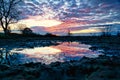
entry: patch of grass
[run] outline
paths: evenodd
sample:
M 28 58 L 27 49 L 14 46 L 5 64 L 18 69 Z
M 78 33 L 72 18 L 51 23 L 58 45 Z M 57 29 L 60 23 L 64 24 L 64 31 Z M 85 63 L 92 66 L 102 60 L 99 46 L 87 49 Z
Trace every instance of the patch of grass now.
M 0 38 L 5 38 L 5 37 L 4 33 L 0 33 Z
M 1 33 L 0 32 L 0 36 L 3 36 L 5 34 Z

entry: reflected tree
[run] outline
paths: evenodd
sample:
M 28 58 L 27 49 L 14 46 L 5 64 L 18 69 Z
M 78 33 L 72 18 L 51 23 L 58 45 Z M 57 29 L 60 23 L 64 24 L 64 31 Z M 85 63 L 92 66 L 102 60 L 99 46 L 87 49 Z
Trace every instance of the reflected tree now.
M 10 50 L 12 49 L 4 48 L 0 48 L 0 64 L 6 64 L 10 65 L 15 64 L 13 62 L 17 60 L 18 56 L 17 58 L 18 54 L 16 53 L 12 53 Z
M 4 58 L 3 57 L 2 47 L 0 50 L 0 62 L 1 64 Z
M 3 63 L 11 65 L 10 64 L 10 60 L 9 56 L 10 54 L 9 55 L 9 50 L 8 50 L 5 48 L 1 48 L 0 51 L 0 63 L 2 64 Z

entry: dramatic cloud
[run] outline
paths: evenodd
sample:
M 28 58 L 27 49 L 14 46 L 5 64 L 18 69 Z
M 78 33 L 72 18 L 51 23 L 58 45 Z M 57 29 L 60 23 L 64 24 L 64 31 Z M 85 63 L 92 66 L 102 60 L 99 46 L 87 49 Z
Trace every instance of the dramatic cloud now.
M 86 24 L 78 25 L 79 26 L 91 26 L 89 27 L 96 25 L 95 27 L 101 25 L 113 25 L 120 24 L 120 0 L 25 0 L 21 9 L 25 18 L 31 16 L 42 16 L 38 18 L 41 20 L 49 19 L 53 19 L 58 20 L 65 22 L 67 20 L 73 20 L 78 23 L 85 22 L 86 22 Z
M 26 15 L 49 15 L 45 18 L 57 18 L 61 19 L 76 18 L 82 18 L 79 20 L 98 20 L 103 19 L 114 18 L 118 19 L 117 16 L 119 15 L 120 9 L 119 11 L 120 7 L 120 0 L 25 0 L 24 6 L 22 7 L 26 10 L 24 10 Z

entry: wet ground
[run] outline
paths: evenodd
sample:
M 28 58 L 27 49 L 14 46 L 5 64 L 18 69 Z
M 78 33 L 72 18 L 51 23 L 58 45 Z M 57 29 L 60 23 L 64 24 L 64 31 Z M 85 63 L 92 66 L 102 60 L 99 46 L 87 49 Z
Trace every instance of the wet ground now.
M 53 40 L 34 40 L 30 39 L 22 40 L 2 40 L 4 39 L 0 40 L 0 51 L 2 58 L 1 56 L 0 73 L 0 79 L 3 80 L 119 80 L 120 78 L 120 52 L 120 47 L 118 41 L 117 42 L 115 41 L 113 42 L 112 40 L 107 42 L 102 40 L 98 42 L 99 41 L 80 41 L 68 42 L 57 40 L 51 41 Z M 11 65 L 12 62 L 10 61 L 15 61 L 20 60 L 20 58 L 22 63 L 23 62 L 25 61 L 25 64 Z M 15 56 L 13 57 L 14 54 L 23 54 L 18 57 Z M 48 64 L 50 65 L 43 64 L 46 62 L 50 63 Z M 100 54 L 102 53 L 103 54 L 99 56 L 95 54 Z M 35 59 L 40 59 L 40 60 L 33 60 Z M 44 60 L 43 61 L 42 64 L 40 61 Z M 61 56 L 58 54 L 62 54 Z M 23 58 L 22 60 L 21 58 L 22 56 Z M 43 59 L 41 60 L 41 56 Z M 53 57 L 54 54 L 55 57 Z M 82 57 L 85 56 L 87 57 Z M 10 57 L 11 55 L 11 59 Z
M 30 41 L 26 40 L 28 41 L 16 41 L 18 42 L 12 41 L 9 43 L 5 45 L 0 47 L 1 53 L 2 54 L 4 59 L 7 57 L 10 64 L 13 65 L 23 64 L 27 63 L 34 62 L 34 63 L 39 62 L 47 64 L 49 64 L 53 62 L 63 62 L 73 60 L 79 60 L 83 57 L 85 56 L 91 58 L 93 58 L 98 57 L 98 56 L 103 54 L 102 51 L 104 50 L 97 49 L 99 50 L 94 50 L 94 51 L 89 48 L 93 47 L 90 45 L 84 44 L 78 41 L 72 41 L 74 42 L 69 41 L 65 42 L 61 41 L 42 40 L 28 40 Z M 5 63 L 4 60 L 1 60 L 1 63 Z M 16 43 L 12 43 L 14 42 L 15 42 Z M 7 42 L 9 42 L 8 40 Z
M 3 80 L 119 80 L 120 78 L 120 61 L 120 57 L 115 57 L 101 56 L 98 58 L 87 58 L 85 57 L 78 61 L 70 61 L 59 63 L 61 62 L 50 63 L 52 64 L 47 65 L 39 63 L 30 63 L 22 65 L 16 66 L 11 66 L 3 64 L 0 65 L 0 79 Z

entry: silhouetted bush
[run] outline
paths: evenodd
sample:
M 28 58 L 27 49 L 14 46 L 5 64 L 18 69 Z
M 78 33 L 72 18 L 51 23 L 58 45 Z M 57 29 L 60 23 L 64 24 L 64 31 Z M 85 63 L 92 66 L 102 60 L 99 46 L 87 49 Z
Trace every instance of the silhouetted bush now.
M 23 28 L 22 34 L 27 35 L 33 34 L 33 31 L 29 28 L 25 28 L 24 30 Z
M 55 35 L 50 33 L 46 33 L 45 36 L 49 36 L 47 37 L 52 36 L 57 36 Z
M 118 31 L 117 34 L 117 36 L 120 36 L 120 31 Z

